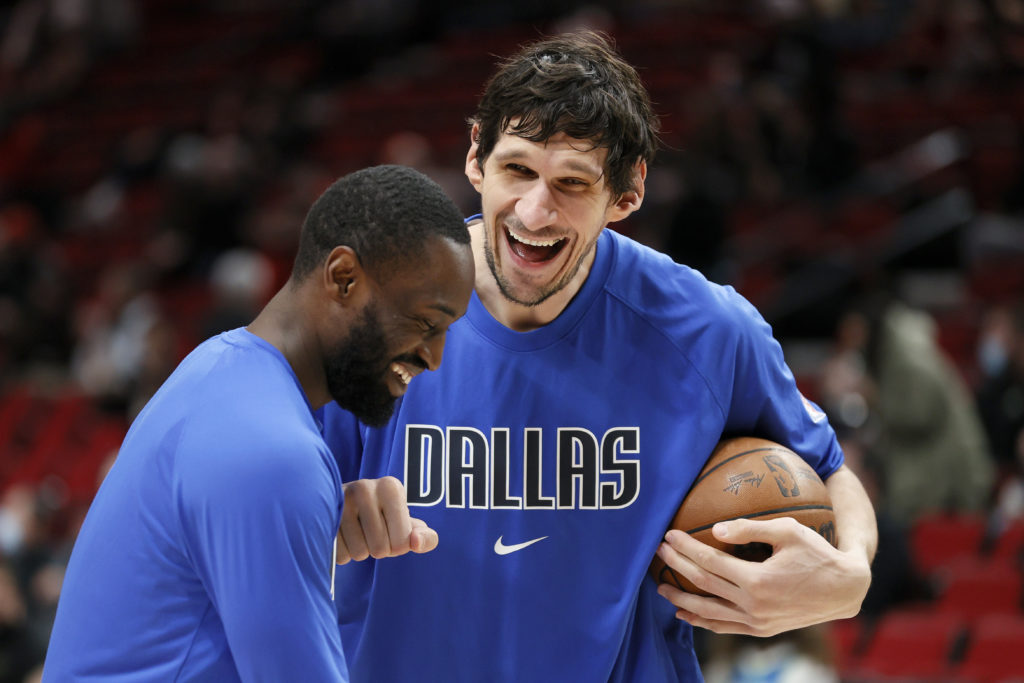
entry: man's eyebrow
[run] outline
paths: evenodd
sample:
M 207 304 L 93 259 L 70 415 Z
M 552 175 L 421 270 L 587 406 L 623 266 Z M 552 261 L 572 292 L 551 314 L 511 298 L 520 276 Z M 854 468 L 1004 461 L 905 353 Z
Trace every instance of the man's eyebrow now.
M 501 152 L 494 153 L 492 156 L 499 163 L 523 158 L 526 154 L 524 152 L 514 148 L 508 149 Z
M 603 169 L 596 168 L 583 162 L 572 159 L 566 161 L 564 165 L 568 170 L 572 170 L 588 176 L 592 176 L 598 179 L 603 175 Z
M 570 158 L 561 163 L 565 170 L 576 172 L 599 179 L 603 176 L 603 170 L 587 163 L 581 160 Z M 493 154 L 495 162 L 502 163 L 519 160 L 528 161 L 526 153 L 513 148 Z
M 457 314 L 455 310 L 444 304 L 433 304 L 429 307 L 439 311 L 440 311 L 448 315 L 449 317 L 456 318 Z

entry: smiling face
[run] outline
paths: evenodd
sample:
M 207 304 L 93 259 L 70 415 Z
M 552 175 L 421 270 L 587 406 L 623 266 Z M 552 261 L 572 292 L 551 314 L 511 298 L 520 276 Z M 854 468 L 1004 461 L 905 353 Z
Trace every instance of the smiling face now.
M 541 318 L 552 318 L 560 312 L 583 284 L 593 260 L 595 243 L 606 224 L 623 219 L 639 206 L 643 195 L 644 165 L 638 164 L 636 189 L 619 197 L 614 196 L 606 182 L 604 167 L 607 150 L 559 133 L 543 143 L 533 142 L 508 133 L 502 135 L 481 168 L 476 155 L 477 145 L 473 143 L 467 157 L 466 174 L 482 196 L 483 225 L 482 252 L 497 290 L 507 305 L 529 308 L 544 306 Z M 493 303 L 486 300 L 487 289 L 477 282 L 478 291 L 490 309 Z
M 423 370 L 435 370 L 440 366 L 448 326 L 465 313 L 473 284 L 473 261 L 470 248 L 443 238 L 433 238 L 428 241 L 415 266 L 399 269 L 389 275 L 384 283 L 369 282 L 372 291 L 346 337 L 326 347 L 324 363 L 328 392 L 335 401 L 370 426 L 383 426 L 392 415 L 395 400 L 404 394 L 410 381 Z

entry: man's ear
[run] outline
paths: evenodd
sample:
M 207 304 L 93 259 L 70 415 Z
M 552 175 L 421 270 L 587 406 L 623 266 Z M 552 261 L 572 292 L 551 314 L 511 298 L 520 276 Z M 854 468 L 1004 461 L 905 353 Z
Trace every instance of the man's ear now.
M 638 209 L 642 204 L 645 193 L 645 182 L 647 171 L 646 162 L 641 160 L 634 169 L 634 177 L 633 188 L 619 196 L 617 200 L 609 207 L 607 223 L 612 223 L 624 219 Z
M 470 132 L 470 137 L 471 143 L 466 157 L 465 170 L 465 174 L 475 189 L 480 193 L 483 180 L 483 173 L 478 156 L 479 146 L 479 123 L 474 123 Z
M 352 248 L 347 246 L 336 246 L 329 254 L 326 260 L 323 271 L 323 285 L 331 300 L 347 305 L 358 304 L 368 288 L 365 281 L 367 276 L 359 260 L 358 256 Z

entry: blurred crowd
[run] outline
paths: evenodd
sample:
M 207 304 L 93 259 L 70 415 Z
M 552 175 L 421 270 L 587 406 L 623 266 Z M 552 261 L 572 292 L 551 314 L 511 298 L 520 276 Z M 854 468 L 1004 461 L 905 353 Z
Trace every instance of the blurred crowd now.
M 936 132 L 935 121 L 911 120 L 906 150 L 866 134 L 846 105 L 861 102 L 871 124 L 891 132 L 870 105 L 903 88 L 939 101 L 965 89 L 1004 92 L 1024 74 L 1024 0 L 765 0 L 732 3 L 728 10 L 700 1 L 478 3 L 356 0 L 253 3 L 280 18 L 261 45 L 280 39 L 303 48 L 258 70 L 226 73 L 206 99 L 186 103 L 193 118 L 127 125 L 94 162 L 94 172 L 76 175 L 49 141 L 57 132 L 46 116 L 95 86 L 103 70 L 129 59 L 152 38 L 153 17 L 168 11 L 185 23 L 245 16 L 246 3 L 169 3 L 150 0 L 19 0 L 0 4 L 0 396 L 26 387 L 45 396 L 83 394 L 97 413 L 129 422 L 188 350 L 206 337 L 247 323 L 287 276 L 299 225 L 309 204 L 339 174 L 368 163 L 403 163 L 421 169 L 442 184 L 468 216 L 477 206 L 461 168 L 467 140 L 463 124 L 480 84 L 471 82 L 439 138 L 411 124 L 373 133 L 348 129 L 353 106 L 344 93 L 362 84 L 409 83 L 444 68 L 439 47 L 455 28 L 470 33 L 479 58 L 491 54 L 488 35 L 530 40 L 536 33 L 585 26 L 625 36 L 633 26 L 659 24 L 663 33 L 623 40 L 623 53 L 637 62 L 665 116 L 666 146 L 650 177 L 645 209 L 621 229 L 749 295 L 781 333 L 818 335 L 828 352 L 804 390 L 825 408 L 877 504 L 882 535 L 876 579 L 864 611 L 875 614 L 928 591 L 906 548 L 908 531 L 919 516 L 943 510 L 987 515 L 995 529 L 1024 517 L 1024 278 L 973 293 L 969 278 L 978 271 L 1024 272 L 1024 132 L 1011 111 L 921 150 L 908 144 Z M 0 483 L 0 682 L 32 680 L 41 661 L 79 511 L 70 508 L 62 482 L 44 478 Z M 874 238 L 940 194 L 959 187 L 973 198 L 969 214 L 934 251 L 884 261 Z M 899 286 L 902 267 L 951 269 L 961 274 L 959 294 L 932 307 Z M 709 680 L 718 680 L 717 651 L 754 667 L 822 649 L 802 635 L 736 656 L 737 644 L 709 649 Z M 821 299 L 806 320 L 774 318 L 788 278 L 817 269 Z M 995 179 L 972 174 L 971 154 L 994 146 L 1010 154 Z M 952 349 L 940 323 L 955 303 L 969 332 Z M 325 159 L 325 142 L 341 136 L 352 152 Z M 373 111 L 371 116 L 414 121 L 428 113 Z M 856 209 L 870 216 L 851 233 L 842 229 Z M 828 680 L 813 666 L 807 680 Z

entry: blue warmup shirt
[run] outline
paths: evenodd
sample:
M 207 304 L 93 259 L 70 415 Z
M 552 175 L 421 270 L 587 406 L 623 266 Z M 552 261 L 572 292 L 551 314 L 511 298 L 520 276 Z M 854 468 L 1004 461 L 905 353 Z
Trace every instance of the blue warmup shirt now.
M 322 438 L 319 425 L 288 362 L 272 345 L 241 328 L 203 342 L 183 361 L 133 422 L 114 464 L 93 501 L 70 557 L 44 670 L 44 681 L 292 681 L 347 681 L 347 675 L 331 596 L 334 544 L 340 520 L 342 490 L 337 466 Z
M 518 334 L 495 321 L 474 293 L 467 314 L 449 329 L 441 369 L 415 377 L 388 427 L 367 430 L 341 410 L 327 407 L 325 431 L 345 479 L 393 475 L 405 482 L 412 512 L 439 532 L 439 547 L 431 553 L 350 564 L 337 569 L 339 624 L 353 681 L 377 683 L 417 681 L 485 682 L 701 681 L 690 626 L 674 617 L 675 608 L 658 594 L 647 568 L 687 490 L 722 435 L 756 435 L 782 442 L 804 457 L 824 479 L 843 463 L 832 428 L 813 404 L 804 402 L 767 323 L 743 297 L 658 253 L 607 229 L 599 237 L 595 261 L 583 288 L 556 320 L 537 330 Z M 349 458 L 364 441 L 362 462 Z

